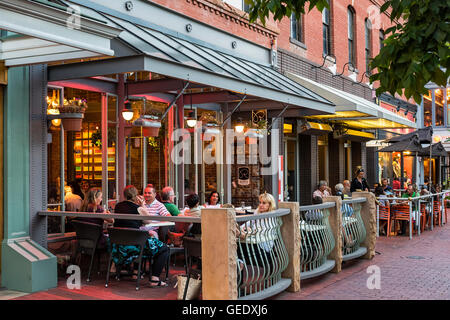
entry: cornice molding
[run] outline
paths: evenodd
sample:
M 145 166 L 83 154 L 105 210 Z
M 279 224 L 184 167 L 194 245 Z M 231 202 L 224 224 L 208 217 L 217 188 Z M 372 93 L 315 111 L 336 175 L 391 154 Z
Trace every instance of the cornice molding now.
M 279 29 L 275 26 L 264 26 L 258 23 L 249 23 L 248 13 L 237 9 L 220 0 L 186 0 L 186 2 L 201 9 L 206 10 L 231 22 L 233 22 L 251 31 L 258 33 L 271 39 L 275 39 L 279 34 Z

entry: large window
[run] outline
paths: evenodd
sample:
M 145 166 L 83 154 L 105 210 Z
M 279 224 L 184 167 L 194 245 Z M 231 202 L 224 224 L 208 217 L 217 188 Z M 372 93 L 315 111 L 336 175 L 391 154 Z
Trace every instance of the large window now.
M 291 38 L 297 41 L 304 43 L 303 24 L 303 18 L 302 14 L 298 20 L 295 15 L 296 14 L 292 14 L 290 22 L 291 22 Z
M 444 97 L 444 93 L 445 89 L 437 88 L 439 89 L 435 89 L 434 94 L 434 98 L 435 118 L 435 126 L 443 126 L 444 124 L 444 106 L 445 102 Z
M 371 34 L 372 26 L 370 21 L 367 17 L 365 20 L 365 55 L 366 67 L 366 71 L 369 75 L 370 73 L 370 69 L 369 65 L 372 54 L 372 38 Z
M 330 10 L 325 7 L 322 12 L 322 16 L 323 46 L 323 54 L 324 56 L 332 54 L 331 53 L 331 35 Z M 329 6 L 330 5 L 330 1 L 328 1 Z
M 384 41 L 385 37 L 384 30 L 381 30 L 380 28 L 379 33 L 380 49 L 384 47 Z
M 430 90 L 428 94 L 423 96 L 423 100 L 424 118 L 424 125 L 425 127 L 432 126 L 432 95 Z
M 350 5 L 347 12 L 348 14 L 348 60 L 352 65 L 352 66 L 356 67 L 355 49 L 356 45 L 355 26 L 354 22 L 355 18 L 355 11 Z

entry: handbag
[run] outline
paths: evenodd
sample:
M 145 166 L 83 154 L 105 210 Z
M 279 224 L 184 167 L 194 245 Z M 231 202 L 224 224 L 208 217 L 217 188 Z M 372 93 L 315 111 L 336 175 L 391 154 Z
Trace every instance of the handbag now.
M 188 289 L 186 295 L 186 300 L 192 300 L 197 299 L 199 298 L 202 285 L 202 281 L 199 275 L 199 278 L 197 279 L 191 277 L 189 281 L 189 284 Z M 187 275 L 177 275 L 177 282 L 174 287 L 178 287 L 177 295 L 177 299 L 179 300 L 183 300 L 184 293 L 187 281 Z
M 168 232 L 168 239 L 167 244 L 173 244 L 174 247 L 182 247 L 183 243 L 183 238 L 185 234 L 186 233 L 177 233 L 169 231 Z

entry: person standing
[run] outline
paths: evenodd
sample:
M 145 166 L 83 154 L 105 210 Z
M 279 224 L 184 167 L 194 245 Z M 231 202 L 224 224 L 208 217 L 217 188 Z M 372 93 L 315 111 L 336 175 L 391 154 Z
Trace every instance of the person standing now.
M 356 191 L 369 191 L 369 186 L 366 179 L 364 177 L 364 173 L 365 175 L 364 169 L 360 168 L 356 171 L 356 176 L 352 181 L 350 190 L 352 193 Z
M 65 186 L 64 190 L 65 192 L 64 203 L 65 201 L 65 210 L 71 212 L 79 212 L 83 201 L 79 195 L 73 193 L 72 191 L 72 187 L 70 186 Z

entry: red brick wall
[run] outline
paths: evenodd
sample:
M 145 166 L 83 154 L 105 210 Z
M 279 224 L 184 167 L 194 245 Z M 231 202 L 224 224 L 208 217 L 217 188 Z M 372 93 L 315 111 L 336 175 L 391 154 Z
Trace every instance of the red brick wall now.
M 249 24 L 246 13 L 231 6 L 220 0 L 148 0 L 190 17 L 196 20 L 215 27 L 242 38 L 246 39 L 254 43 L 270 48 L 272 40 L 276 38 L 278 31 L 277 24 L 272 21 L 268 21 L 264 27 L 262 24 Z

